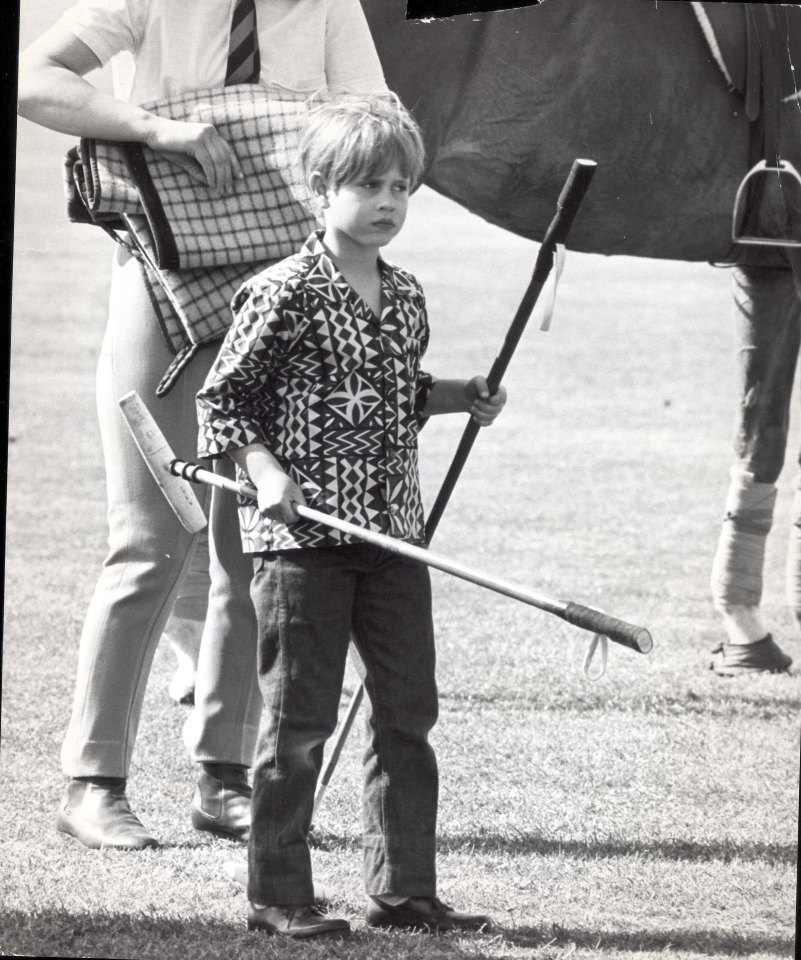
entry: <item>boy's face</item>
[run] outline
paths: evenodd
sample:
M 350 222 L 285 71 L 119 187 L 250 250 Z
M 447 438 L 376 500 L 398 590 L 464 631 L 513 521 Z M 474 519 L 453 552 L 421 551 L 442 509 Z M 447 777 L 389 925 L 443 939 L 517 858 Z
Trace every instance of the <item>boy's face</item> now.
M 343 235 L 352 242 L 364 247 L 378 248 L 388 243 L 400 232 L 406 217 L 410 188 L 409 180 L 402 173 L 396 163 L 386 171 L 379 174 L 369 174 L 335 188 L 326 187 L 318 191 L 322 204 L 326 230 Z

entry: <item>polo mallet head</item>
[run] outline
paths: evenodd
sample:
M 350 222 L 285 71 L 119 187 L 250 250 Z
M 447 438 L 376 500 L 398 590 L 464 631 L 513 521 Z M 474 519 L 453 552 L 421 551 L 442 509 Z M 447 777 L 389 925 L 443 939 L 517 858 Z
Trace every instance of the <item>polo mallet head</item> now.
M 207 526 L 207 519 L 190 482 L 173 474 L 170 470 L 170 464 L 176 458 L 166 439 L 142 399 L 134 390 L 119 399 L 120 408 L 142 457 L 159 487 L 181 523 L 188 532 L 195 533 Z

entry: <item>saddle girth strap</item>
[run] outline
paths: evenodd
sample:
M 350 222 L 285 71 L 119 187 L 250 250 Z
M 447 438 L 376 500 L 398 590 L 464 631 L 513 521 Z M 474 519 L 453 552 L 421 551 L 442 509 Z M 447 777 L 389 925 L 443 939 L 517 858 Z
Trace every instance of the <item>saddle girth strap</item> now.
M 753 124 L 762 115 L 763 137 L 761 156 L 769 167 L 778 167 L 780 159 L 780 123 L 781 81 L 780 72 L 781 38 L 776 12 L 770 5 L 761 3 L 747 3 L 746 7 L 747 55 L 746 116 Z

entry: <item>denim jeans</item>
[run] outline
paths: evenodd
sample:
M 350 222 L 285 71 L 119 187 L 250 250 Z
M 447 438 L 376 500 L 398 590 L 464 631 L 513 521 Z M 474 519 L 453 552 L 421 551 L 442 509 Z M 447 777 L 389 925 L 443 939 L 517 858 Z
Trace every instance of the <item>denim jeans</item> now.
M 435 755 L 427 739 L 438 712 L 430 584 L 427 568 L 369 544 L 351 544 L 342 546 L 278 551 L 256 557 L 251 592 L 259 624 L 259 680 L 265 704 L 254 771 L 248 893 L 252 902 L 274 905 L 313 902 L 310 854 L 307 839 L 325 742 L 335 729 L 351 630 L 366 669 L 365 686 L 370 702 L 363 802 L 365 886 L 367 894 L 391 893 L 408 896 L 432 896 L 436 893 L 435 856 L 438 775 Z

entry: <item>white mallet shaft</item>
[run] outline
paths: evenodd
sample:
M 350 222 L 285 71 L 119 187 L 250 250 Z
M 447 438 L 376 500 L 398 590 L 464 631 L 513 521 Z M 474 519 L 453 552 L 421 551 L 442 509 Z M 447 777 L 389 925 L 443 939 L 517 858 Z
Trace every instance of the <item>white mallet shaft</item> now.
M 537 593 L 511 582 L 488 576 L 472 568 L 398 539 L 368 530 L 334 516 L 303 506 L 298 506 L 297 511 L 302 517 L 331 527 L 400 555 L 443 571 L 551 613 L 583 629 L 606 635 L 611 640 L 641 653 L 649 653 L 654 643 L 649 632 L 644 628 L 608 615 L 594 608 Z M 206 518 L 191 487 L 178 477 L 231 490 L 251 499 L 257 498 L 255 488 L 220 476 L 196 464 L 178 460 L 140 397 L 133 391 L 120 399 L 120 407 L 146 463 L 180 521 L 189 532 L 195 533 L 206 525 Z
M 654 643 L 649 632 L 645 628 L 634 625 L 587 606 L 558 599 L 532 591 L 513 582 L 489 576 L 480 571 L 426 549 L 365 528 L 306 506 L 296 505 L 296 510 L 301 517 L 333 528 L 397 554 L 429 566 L 556 615 L 581 628 L 606 635 L 611 640 L 641 653 L 649 653 Z M 174 459 L 170 468 L 177 474 L 193 482 L 204 483 L 230 490 L 250 499 L 256 499 L 256 491 L 252 486 L 222 477 L 196 464 Z

